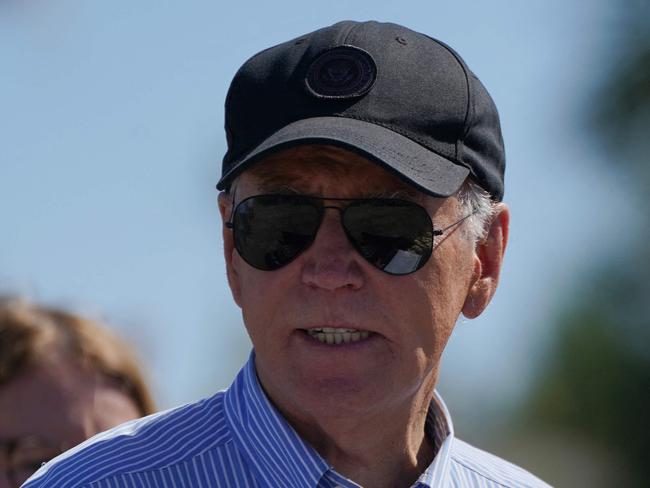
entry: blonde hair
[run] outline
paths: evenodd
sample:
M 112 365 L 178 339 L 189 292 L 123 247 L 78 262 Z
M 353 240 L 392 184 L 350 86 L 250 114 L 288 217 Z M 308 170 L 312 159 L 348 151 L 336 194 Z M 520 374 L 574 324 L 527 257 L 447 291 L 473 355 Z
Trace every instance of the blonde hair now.
M 24 300 L 10 297 L 0 297 L 0 386 L 28 367 L 40 364 L 41 358 L 53 351 L 61 353 L 78 363 L 80 367 L 90 372 L 96 372 L 116 385 L 133 400 L 143 416 L 155 412 L 154 403 L 134 353 L 129 346 L 100 324 L 94 321 L 60 309 L 31 304 Z

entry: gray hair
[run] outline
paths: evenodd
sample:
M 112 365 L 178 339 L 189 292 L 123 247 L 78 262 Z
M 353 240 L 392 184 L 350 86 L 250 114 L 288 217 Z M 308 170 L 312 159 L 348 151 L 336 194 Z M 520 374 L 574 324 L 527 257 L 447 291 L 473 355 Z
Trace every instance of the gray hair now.
M 484 240 L 487 236 L 488 229 L 496 208 L 496 203 L 491 198 L 489 193 L 472 180 L 468 178 L 456 194 L 461 210 L 462 216 L 471 215 L 464 221 L 463 230 L 466 234 L 467 238 L 476 244 Z

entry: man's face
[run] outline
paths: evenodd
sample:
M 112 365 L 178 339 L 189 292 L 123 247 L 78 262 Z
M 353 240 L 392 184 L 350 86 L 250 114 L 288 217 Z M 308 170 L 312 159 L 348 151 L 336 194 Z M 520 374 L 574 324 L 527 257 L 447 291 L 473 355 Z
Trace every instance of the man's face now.
M 229 281 L 236 301 L 242 309 L 244 321 L 256 351 L 256 364 L 261 383 L 285 415 L 307 423 L 326 416 L 373 413 L 413 402 L 414 397 L 430 394 L 437 378 L 440 357 L 458 317 L 477 278 L 477 258 L 473 246 L 459 226 L 436 238 L 432 256 L 422 269 L 408 275 L 398 276 L 390 275 L 372 266 L 351 246 L 342 227 L 338 210 L 325 210 L 324 220 L 312 245 L 289 264 L 275 271 L 263 271 L 250 267 L 233 247 L 232 231 L 224 228 L 224 241 Z M 252 195 L 292 191 L 314 196 L 353 198 L 395 194 L 423 205 L 429 212 L 436 228 L 443 228 L 459 219 L 461 210 L 455 198 L 437 199 L 420 193 L 377 165 L 351 152 L 333 147 L 312 145 L 289 149 L 268 158 L 240 176 L 236 183 L 235 204 Z M 307 333 L 308 329 L 325 327 L 355 329 L 370 332 L 368 339 L 334 345 L 318 342 Z M 231 196 L 219 199 L 224 220 L 229 219 L 232 208 Z

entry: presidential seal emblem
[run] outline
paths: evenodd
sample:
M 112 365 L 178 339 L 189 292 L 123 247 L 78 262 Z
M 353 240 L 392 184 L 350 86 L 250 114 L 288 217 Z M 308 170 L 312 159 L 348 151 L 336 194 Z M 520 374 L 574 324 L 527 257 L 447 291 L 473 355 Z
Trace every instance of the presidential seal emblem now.
M 359 97 L 364 95 L 372 88 L 377 76 L 377 66 L 371 55 L 362 49 L 352 46 L 344 45 L 327 50 L 320 54 L 311 64 L 307 70 L 305 82 L 308 90 L 314 97 L 328 99 L 342 99 Z

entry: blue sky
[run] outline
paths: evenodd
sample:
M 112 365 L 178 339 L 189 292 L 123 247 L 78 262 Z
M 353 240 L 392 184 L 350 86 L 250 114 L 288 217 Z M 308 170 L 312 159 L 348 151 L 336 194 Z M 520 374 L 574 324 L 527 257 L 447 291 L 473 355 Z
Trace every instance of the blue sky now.
M 394 21 L 438 38 L 455 48 L 488 88 L 500 110 L 507 153 L 506 200 L 513 212 L 511 241 L 499 291 L 489 310 L 474 321 L 461 320 L 446 354 L 440 386 L 455 410 L 470 417 L 475 402 L 496 409 L 524 392 L 535 362 L 542 357 L 556 311 L 579 293 L 586 268 L 608 256 L 621 237 L 602 229 L 621 226 L 620 215 L 631 215 L 616 179 L 579 118 L 614 52 L 609 27 L 614 16 L 605 2 L 546 1 L 313 2 L 120 1 L 104 2 L 6 0 L 0 4 L 0 160 L 0 290 L 100 316 L 137 347 L 146 363 L 161 408 L 189 401 L 226 387 L 248 354 L 250 345 L 226 285 L 215 186 L 225 148 L 223 102 L 231 77 L 243 61 L 261 49 L 342 19 Z

